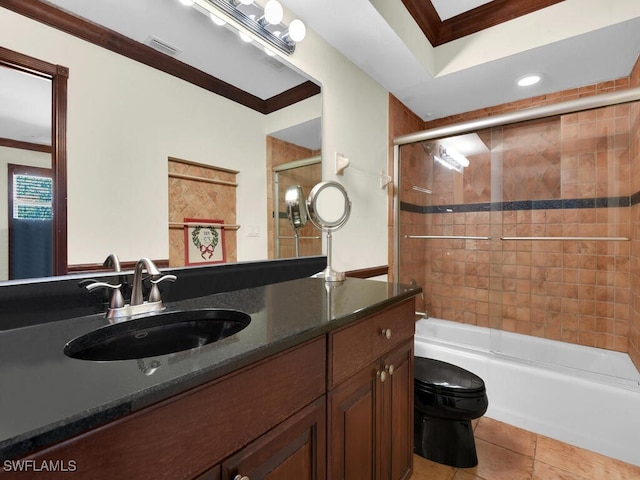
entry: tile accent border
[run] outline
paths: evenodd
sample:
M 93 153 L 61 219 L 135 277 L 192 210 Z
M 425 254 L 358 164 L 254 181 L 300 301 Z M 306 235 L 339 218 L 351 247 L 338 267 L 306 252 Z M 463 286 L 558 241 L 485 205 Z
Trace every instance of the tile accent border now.
M 575 199 L 536 200 L 524 201 L 490 202 L 480 203 L 425 206 L 417 205 L 400 201 L 400 210 L 406 212 L 423 214 L 485 212 L 490 211 L 517 211 L 563 209 L 611 208 L 618 207 L 629 207 L 640 203 L 640 191 L 630 196 Z

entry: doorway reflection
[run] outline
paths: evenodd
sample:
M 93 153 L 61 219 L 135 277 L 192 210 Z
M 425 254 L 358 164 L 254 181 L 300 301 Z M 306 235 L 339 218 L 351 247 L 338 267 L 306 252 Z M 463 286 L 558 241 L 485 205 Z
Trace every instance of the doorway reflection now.
M 52 156 L 52 79 L 0 64 L 0 77 L 3 88 L 0 92 L 0 213 L 0 280 L 7 280 L 49 276 L 53 274 L 53 216 L 52 193 L 53 189 Z

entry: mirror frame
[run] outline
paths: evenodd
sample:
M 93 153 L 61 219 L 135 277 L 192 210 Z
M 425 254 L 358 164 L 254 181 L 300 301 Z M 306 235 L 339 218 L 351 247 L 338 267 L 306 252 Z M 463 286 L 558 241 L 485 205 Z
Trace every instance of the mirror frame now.
M 307 208 L 309 217 L 313 224 L 318 228 L 325 231 L 335 231 L 342 227 L 347 221 L 350 215 L 351 209 L 351 202 L 345 189 L 340 183 L 332 181 L 326 181 L 316 184 L 311 191 L 307 201 Z M 331 221 L 324 219 L 319 215 L 317 202 L 321 192 L 328 188 L 333 188 L 343 195 L 344 201 L 344 209 L 340 217 L 336 221 Z
M 54 194 L 53 199 L 53 237 L 52 241 L 53 251 L 53 275 L 63 275 L 67 273 L 67 168 L 66 149 L 67 113 L 67 86 L 69 71 L 67 67 L 53 64 L 4 48 L 0 46 L 0 65 L 50 79 L 52 84 L 52 92 L 51 155 L 51 166 L 53 177 Z M 19 141 L 15 146 L 19 148 Z

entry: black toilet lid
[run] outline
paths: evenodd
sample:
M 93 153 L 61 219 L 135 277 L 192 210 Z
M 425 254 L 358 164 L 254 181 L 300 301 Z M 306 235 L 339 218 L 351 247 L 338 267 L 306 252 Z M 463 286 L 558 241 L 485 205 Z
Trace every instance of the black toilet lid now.
M 485 393 L 485 382 L 478 376 L 469 371 L 455 365 L 438 360 L 419 357 L 415 357 L 414 362 L 414 375 L 416 388 L 440 391 L 454 394 L 459 393 Z

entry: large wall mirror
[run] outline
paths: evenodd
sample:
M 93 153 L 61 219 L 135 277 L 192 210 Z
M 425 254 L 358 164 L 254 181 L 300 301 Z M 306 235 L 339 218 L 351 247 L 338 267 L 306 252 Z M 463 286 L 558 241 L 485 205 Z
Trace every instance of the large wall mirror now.
M 66 149 L 67 69 L 0 47 L 0 84 L 4 87 L 0 92 L 0 280 L 11 280 L 63 274 L 67 272 L 66 183 Z
M 173 157 L 239 170 L 244 174 L 238 199 L 244 255 L 237 256 L 239 261 L 266 259 L 270 257 L 272 235 L 266 228 L 272 221 L 272 212 L 254 208 L 256 194 L 265 205 L 271 195 L 270 166 L 263 162 L 267 136 L 298 124 L 313 124 L 320 139 L 322 101 L 318 83 L 283 60 L 270 57 L 252 46 L 237 44 L 253 58 L 252 75 L 234 74 L 238 82 L 221 78 L 233 92 L 230 96 L 216 91 L 213 73 L 196 72 L 175 59 L 154 51 L 141 39 L 131 40 L 132 35 L 118 34 L 110 23 L 90 16 L 93 3 L 64 0 L 44 1 L 29 2 L 11 1 L 1 6 L 22 16 L 15 20 L 24 28 L 0 36 L 0 44 L 25 45 L 24 51 L 43 52 L 40 56 L 54 62 L 66 63 L 68 69 L 0 47 L 0 65 L 6 70 L 42 82 L 50 88 L 49 114 L 51 119 L 49 143 L 26 139 L 15 139 L 0 131 L 0 149 L 49 155 L 52 181 L 51 274 L 58 275 L 96 268 L 113 249 L 126 264 L 144 255 L 156 260 L 168 259 L 169 253 L 162 250 L 168 216 L 163 198 L 167 180 L 165 171 L 168 157 Z M 233 59 L 229 68 L 237 63 L 238 56 L 221 47 L 219 42 L 204 40 L 202 36 L 212 28 L 210 19 L 183 7 L 177 0 L 167 0 L 162 6 L 172 9 L 172 18 L 194 17 L 196 24 L 189 39 L 201 45 L 217 45 L 215 51 Z M 182 94 L 187 96 L 186 102 L 198 98 L 208 105 L 207 115 L 220 117 L 215 126 L 200 121 L 201 134 L 196 135 L 187 115 L 178 107 Z M 8 229 L 0 223 L 0 281 L 9 280 Z M 126 17 L 125 10 L 130 8 L 144 15 L 143 2 L 116 1 L 117 7 L 108 10 L 116 17 Z M 270 77 L 286 76 L 293 86 L 274 94 Z M 257 77 L 264 92 L 258 96 L 247 94 L 249 87 L 240 82 Z M 140 175 L 147 175 L 144 185 L 155 194 L 135 197 L 129 193 L 140 186 Z M 153 232 L 158 248 L 147 254 L 149 233 L 139 234 L 130 242 L 131 232 Z M 67 139 L 67 77 L 71 69 L 69 88 L 71 128 Z M 102 185 L 118 185 L 118 196 L 101 190 Z M 0 102 L 0 123 L 5 123 L 4 102 Z M 291 137 L 284 140 L 292 145 L 301 145 L 302 140 Z M 3 198 L 9 195 L 6 178 L 2 183 Z M 224 164 L 233 155 L 243 164 Z M 28 162 L 8 160 L 2 169 L 8 171 L 8 165 Z M 95 48 L 111 50 L 120 55 L 103 54 Z M 165 28 L 175 31 L 175 24 L 158 23 Z M 99 203 L 101 210 L 92 209 L 90 199 Z M 225 97 L 211 102 L 203 95 Z M 47 46 L 29 49 L 33 41 Z M 266 181 L 258 178 L 257 170 L 265 172 Z M 257 236 L 244 233 L 257 226 Z M 71 168 L 67 173 L 67 141 Z M 70 193 L 67 223 L 67 186 Z M 264 194 L 255 186 L 264 182 Z M 141 96 L 132 94 L 139 85 Z M 240 124 L 237 119 L 248 119 L 248 124 Z M 204 119 L 203 108 L 195 114 Z M 94 96 L 97 87 L 102 93 L 99 97 Z M 164 123 L 154 128 L 155 119 Z M 250 141 L 243 141 L 241 135 L 250 137 Z M 160 138 L 159 131 L 170 132 Z M 216 129 L 216 138 L 208 134 Z M 8 212 L 8 203 L 2 213 Z

